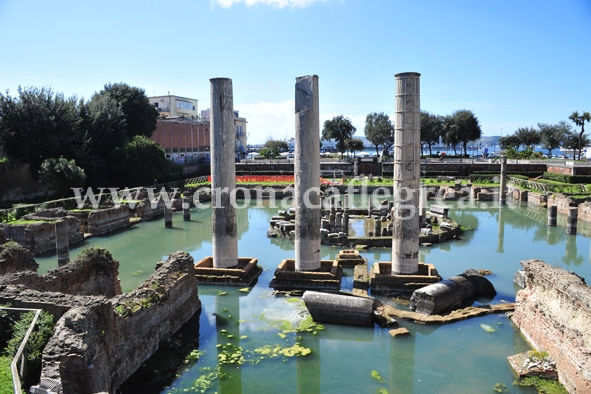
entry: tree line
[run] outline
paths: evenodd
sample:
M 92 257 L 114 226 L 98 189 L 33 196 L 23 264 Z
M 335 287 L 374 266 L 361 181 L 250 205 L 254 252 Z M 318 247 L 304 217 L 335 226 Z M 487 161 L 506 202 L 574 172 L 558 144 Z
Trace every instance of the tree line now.
M 584 126 L 586 122 L 591 122 L 591 115 L 588 111 L 581 114 L 576 110 L 568 118 L 577 126 L 581 127 L 580 133 L 574 130 L 571 124 L 565 121 L 561 121 L 555 124 L 538 123 L 537 128 L 533 127 L 522 127 L 518 129 L 512 134 L 499 138 L 499 144 L 501 149 L 505 150 L 509 157 L 518 156 L 518 150 L 522 147 L 526 150 L 521 156 L 527 155 L 533 153 L 533 146 L 541 144 L 543 148 L 548 150 L 549 157 L 554 149 L 563 148 L 575 151 L 580 161 L 583 148 L 590 145 L 591 141 L 585 134 Z
M 13 96 L 8 91 L 0 96 L 0 146 L 10 161 L 29 163 L 34 177 L 46 177 L 61 181 L 64 186 L 118 187 L 151 184 L 155 178 L 164 181 L 174 168 L 174 164 L 167 161 L 162 148 L 149 139 L 156 127 L 159 113 L 149 102 L 144 90 L 124 83 L 108 83 L 88 100 L 74 96 L 67 98 L 61 93 L 54 92 L 51 88 L 19 87 L 17 95 Z
M 472 111 L 466 110 L 458 110 L 450 115 L 444 116 L 432 114 L 426 111 L 421 111 L 420 139 L 421 145 L 427 147 L 432 155 L 432 147 L 441 141 L 447 145 L 451 145 L 456 153 L 456 146 L 460 145 L 464 155 L 467 155 L 468 144 L 479 139 L 482 133 L 479 121 Z M 356 130 L 349 118 L 339 115 L 330 120 L 325 121 L 322 133 L 322 140 L 334 140 L 338 151 L 342 154 L 347 150 L 355 152 L 363 149 L 363 142 L 353 137 Z M 380 148 L 387 152 L 390 147 L 394 145 L 394 135 L 395 125 L 386 113 L 373 113 L 367 114 L 364 131 L 365 137 L 376 149 L 377 156 Z

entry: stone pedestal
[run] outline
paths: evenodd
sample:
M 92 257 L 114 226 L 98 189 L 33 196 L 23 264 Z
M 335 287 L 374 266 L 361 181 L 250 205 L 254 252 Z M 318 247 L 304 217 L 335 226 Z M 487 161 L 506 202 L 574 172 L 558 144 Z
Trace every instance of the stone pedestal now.
M 415 290 L 440 281 L 441 278 L 433 264 L 417 263 L 418 271 L 414 274 L 396 274 L 392 272 L 392 264 L 389 262 L 377 262 L 371 267 L 370 274 L 370 288 L 373 294 L 378 294 L 396 296 L 403 298 L 409 298 Z
M 185 221 L 189 221 L 191 220 L 190 207 L 190 198 L 185 198 L 187 197 L 183 198 L 183 220 Z
M 340 291 L 342 276 L 342 269 L 335 260 L 322 260 L 319 270 L 313 271 L 297 271 L 294 259 L 287 259 L 282 261 L 275 271 L 274 276 L 269 286 L 276 290 L 283 291 L 295 291 L 315 290 L 329 292 L 336 292 Z
M 224 268 L 215 268 L 213 265 L 213 256 L 208 256 L 196 263 L 194 267 L 198 284 L 219 285 L 248 286 L 253 286 L 263 269 L 258 264 L 258 259 L 250 257 L 242 257 L 238 258 L 238 265 L 234 267 Z
M 164 212 L 164 218 L 165 228 L 171 228 L 173 227 L 172 210 L 172 202 L 171 205 L 165 205 Z

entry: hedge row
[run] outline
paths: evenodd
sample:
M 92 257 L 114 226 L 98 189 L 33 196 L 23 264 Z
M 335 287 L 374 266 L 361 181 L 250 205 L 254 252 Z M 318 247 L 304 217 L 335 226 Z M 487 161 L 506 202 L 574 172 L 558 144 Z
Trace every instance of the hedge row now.
M 545 172 L 543 174 L 543 179 L 550 180 L 558 182 L 574 184 L 586 184 L 591 183 L 591 175 L 571 175 L 555 173 Z

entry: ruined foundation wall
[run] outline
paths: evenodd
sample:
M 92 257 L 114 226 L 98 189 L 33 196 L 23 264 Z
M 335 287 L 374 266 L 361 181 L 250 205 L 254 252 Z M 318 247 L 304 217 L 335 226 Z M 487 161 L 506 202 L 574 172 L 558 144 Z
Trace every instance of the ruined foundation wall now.
M 527 198 L 528 205 L 529 204 L 535 205 L 539 206 L 543 204 L 547 203 L 547 196 L 544 194 L 529 192 Z
M 569 209 L 571 207 L 577 207 L 578 203 L 570 197 L 558 193 L 548 197 L 547 202 L 547 207 L 553 206 L 557 206 L 557 212 L 563 214 L 568 215 Z
M 521 261 L 525 270 L 526 288 L 517 293 L 515 311 L 512 319 L 530 342 L 539 350 L 547 351 L 556 362 L 560 380 L 571 393 L 591 393 L 591 289 L 582 278 L 571 272 L 552 267 L 540 260 Z
M 57 292 L 74 295 L 91 295 L 111 297 L 122 293 L 118 275 L 119 262 L 113 258 L 109 252 L 104 249 L 92 248 L 82 253 L 77 259 L 66 265 L 49 271 L 44 276 L 31 271 L 10 274 L 1 278 L 0 283 L 14 285 L 24 285 L 26 288 L 43 292 Z
M 89 213 L 87 220 L 87 232 L 93 235 L 101 235 L 120 229 L 128 227 L 130 224 L 130 208 L 126 205 L 119 205 L 121 206 L 98 210 L 94 210 Z
M 55 232 L 55 219 L 50 218 L 43 221 L 34 223 L 13 225 L 9 223 L 3 226 L 5 237 L 13 240 L 24 246 L 34 254 L 38 254 L 54 250 L 56 249 Z M 69 244 L 73 244 L 83 241 L 83 233 L 80 232 L 80 222 L 76 217 L 70 216 L 60 218 L 68 221 L 69 230 L 68 235 Z M 27 219 L 28 214 L 24 219 L 31 220 L 37 219 Z
M 171 336 L 201 308 L 193 266 L 193 259 L 186 252 L 178 252 L 171 255 L 165 263 L 159 263 L 156 272 L 136 291 L 118 296 L 110 300 L 108 305 L 75 308 L 67 312 L 57 323 L 54 336 L 50 340 L 44 351 L 42 376 L 61 380 L 65 394 L 76 393 L 114 392 L 139 366 L 157 350 L 161 340 Z M 114 309 L 125 305 L 131 306 L 122 316 Z M 139 304 L 140 308 L 132 307 Z

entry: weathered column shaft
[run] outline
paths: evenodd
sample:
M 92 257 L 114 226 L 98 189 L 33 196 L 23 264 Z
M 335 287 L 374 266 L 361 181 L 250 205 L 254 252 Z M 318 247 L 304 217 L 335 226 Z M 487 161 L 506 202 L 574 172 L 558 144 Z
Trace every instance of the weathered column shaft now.
M 164 211 L 164 216 L 165 228 L 171 228 L 173 227 L 172 210 L 172 201 L 171 204 L 165 204 Z
M 342 214 L 341 212 L 337 212 L 335 216 L 335 232 L 341 232 L 342 230 Z
M 420 186 L 419 207 L 420 220 L 424 221 L 426 217 L 427 205 L 428 205 L 427 200 L 427 192 L 426 187 L 424 183 L 421 183 Z M 422 224 L 421 222 L 420 225 Z
M 392 274 L 410 274 L 418 272 L 419 240 L 419 214 L 420 156 L 420 74 L 413 72 L 396 74 L 396 106 L 394 160 L 393 178 L 394 182 L 394 205 L 392 221 L 393 226 L 392 255 Z
M 69 226 L 67 220 L 59 220 L 55 222 L 55 232 L 56 248 L 58 263 L 58 267 L 64 266 L 69 263 L 70 259 L 69 254 L 69 241 L 68 236 Z
M 211 87 L 211 117 L 210 132 L 211 154 L 212 219 L 213 229 L 212 243 L 214 268 L 223 268 L 234 267 L 238 265 L 237 229 L 235 208 L 231 203 L 230 193 L 234 191 L 236 186 L 235 169 L 235 143 L 236 139 L 233 108 L 233 91 L 231 79 L 225 78 L 210 79 Z
M 566 232 L 567 234 L 571 234 L 573 235 L 577 233 L 577 222 L 578 208 L 576 207 L 570 207 L 568 213 L 567 224 L 567 228 Z
M 507 165 L 507 156 L 502 155 L 501 158 L 501 169 L 500 180 L 499 197 L 499 201 L 501 205 L 506 205 L 506 187 Z
M 295 185 L 296 224 L 295 229 L 295 271 L 316 270 L 320 268 L 320 227 L 321 223 L 320 198 L 320 157 L 319 146 L 320 142 L 319 113 L 318 76 L 310 75 L 296 78 L 295 91 L 295 163 L 294 167 Z
M 373 203 L 371 195 L 368 199 L 368 217 L 374 216 L 373 215 Z
M 184 197 L 183 200 L 183 220 L 185 221 L 189 221 L 191 220 L 190 207 L 190 199 L 186 197 Z
M 555 205 L 553 206 L 549 206 L 548 209 L 548 226 L 556 226 L 557 224 L 557 206 Z
M 376 237 L 380 237 L 381 235 L 381 218 L 377 218 L 377 216 L 374 220 L 374 236 Z

